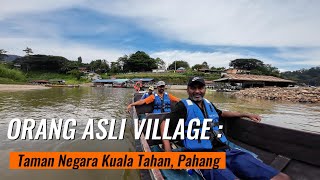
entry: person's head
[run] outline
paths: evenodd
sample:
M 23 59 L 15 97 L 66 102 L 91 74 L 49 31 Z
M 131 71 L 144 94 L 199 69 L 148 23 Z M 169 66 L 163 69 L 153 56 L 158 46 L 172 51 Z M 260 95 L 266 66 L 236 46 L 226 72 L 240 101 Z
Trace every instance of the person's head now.
M 165 82 L 163 81 L 159 81 L 157 84 L 157 89 L 159 94 L 160 94 L 164 93 L 165 87 Z
M 153 86 L 149 86 L 148 90 L 150 90 L 148 92 L 150 96 L 153 92 L 154 90 L 154 87 Z
M 206 91 L 205 82 L 203 78 L 199 77 L 193 77 L 189 79 L 188 84 L 187 91 L 190 99 L 196 102 L 198 102 L 202 101 Z

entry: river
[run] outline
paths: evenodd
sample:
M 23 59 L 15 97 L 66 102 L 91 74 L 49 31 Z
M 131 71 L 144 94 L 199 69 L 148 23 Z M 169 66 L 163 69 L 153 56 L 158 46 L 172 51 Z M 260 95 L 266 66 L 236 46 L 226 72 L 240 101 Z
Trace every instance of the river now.
M 0 165 L 0 179 L 6 179 L 19 180 L 23 179 L 42 180 L 52 180 L 59 179 L 78 180 L 93 179 L 97 180 L 114 179 L 140 179 L 139 171 L 135 170 L 27 170 L 9 170 L 9 152 L 12 151 L 116 151 L 124 152 L 129 151 L 135 151 L 135 148 L 130 118 L 126 111 L 126 107 L 132 97 L 133 89 L 112 88 L 104 87 L 83 87 L 79 88 L 54 88 L 46 90 L 21 91 L 17 92 L 0 92 Z M 289 128 L 302 130 L 320 134 L 320 105 L 269 101 L 253 99 L 237 99 L 233 98 L 227 93 L 208 92 L 207 91 L 206 98 L 213 102 L 219 109 L 224 110 L 258 113 L 262 116 L 262 123 L 266 123 Z M 8 123 L 14 118 L 25 119 L 34 119 L 38 121 L 42 119 L 76 119 L 78 123 L 76 127 L 77 137 L 73 140 L 7 140 Z M 96 120 L 104 118 L 120 120 L 124 118 L 128 119 L 123 140 L 81 140 L 81 135 L 89 118 Z M 175 90 L 170 92 L 178 97 L 183 98 L 187 96 L 185 91 Z M 117 125 L 115 130 L 119 130 L 119 125 Z

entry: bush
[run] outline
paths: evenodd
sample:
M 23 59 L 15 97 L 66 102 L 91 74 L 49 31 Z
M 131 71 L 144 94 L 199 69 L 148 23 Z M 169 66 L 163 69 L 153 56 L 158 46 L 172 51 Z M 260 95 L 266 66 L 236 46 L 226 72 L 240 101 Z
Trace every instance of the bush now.
M 1 65 L 0 63 L 0 77 L 3 78 L 7 79 L 11 79 L 15 81 L 19 81 L 21 82 L 26 80 L 26 78 L 24 74 L 20 71 L 19 70 L 11 69 L 7 68 L 5 65 Z

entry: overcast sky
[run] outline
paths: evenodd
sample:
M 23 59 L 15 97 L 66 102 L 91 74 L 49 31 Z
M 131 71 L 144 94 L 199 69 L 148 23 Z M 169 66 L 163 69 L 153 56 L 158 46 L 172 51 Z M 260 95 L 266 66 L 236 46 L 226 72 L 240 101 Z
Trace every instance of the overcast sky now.
M 238 58 L 256 58 L 277 67 L 282 71 L 320 66 L 320 0 L 231 0 L 227 1 L 203 0 L 157 0 L 86 0 L 30 0 L 26 1 L 10 0 L 1 0 L 0 13 L 0 49 L 5 49 L 10 54 L 24 55 L 23 49 L 30 46 L 35 54 L 60 55 L 75 61 L 80 55 L 85 63 L 95 59 L 105 59 L 111 62 L 126 54 L 129 55 L 139 50 L 144 51 L 154 58 L 160 57 L 168 64 L 176 60 L 186 60 L 192 65 L 206 61 L 210 66 L 221 67 L 228 67 L 229 61 Z

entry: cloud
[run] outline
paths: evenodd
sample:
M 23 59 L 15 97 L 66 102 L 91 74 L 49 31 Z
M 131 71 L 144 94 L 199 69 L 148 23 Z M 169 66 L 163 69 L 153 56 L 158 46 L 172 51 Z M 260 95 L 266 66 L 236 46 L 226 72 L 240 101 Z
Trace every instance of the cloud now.
M 69 1 L 61 0 L 48 0 L 44 1 L 40 0 L 31 0 L 25 1 L 15 0 L 12 0 L 8 1 L 2 1 L 1 3 L 1 7 L 3 7 L 0 12 L 0 20 L 5 20 L 5 19 L 19 16 L 29 14 L 38 14 L 47 13 L 51 11 L 66 9 L 74 7 L 76 7 L 82 4 L 85 0 L 67 0 Z
M 320 31 L 319 10 L 320 2 L 315 0 L 303 1 L 291 1 L 287 0 L 281 1 L 274 0 L 266 1 L 249 1 L 245 0 L 223 1 L 204 0 L 199 2 L 194 0 L 186 2 L 182 0 L 171 1 L 171 0 L 156 1 L 142 0 L 112 1 L 84 1 L 72 0 L 68 1 L 60 0 L 38 1 L 40 0 L 22 1 L 12 0 L 2 2 L 2 7 L 6 7 L 0 13 L 0 20 L 3 19 L 33 14 L 41 15 L 53 11 L 73 9 L 77 8 L 84 9 L 89 9 L 101 13 L 116 17 L 121 17 L 129 19 L 135 24 L 152 33 L 167 39 L 174 40 L 185 43 L 204 45 L 252 46 L 267 47 L 281 47 L 285 46 L 294 47 L 307 47 L 320 46 L 320 37 L 317 33 Z
M 102 48 L 76 43 L 61 40 L 49 39 L 43 39 L 37 38 L 39 39 L 31 38 L 33 39 L 25 38 L 0 38 L 0 42 L 6 45 L 11 48 L 6 49 L 8 52 L 8 54 L 24 55 L 24 52 L 22 50 L 28 46 L 33 50 L 34 54 L 43 54 L 50 55 L 63 56 L 71 60 L 76 60 L 81 55 L 83 62 L 87 63 L 97 59 L 105 59 L 111 62 L 116 60 L 128 52 L 122 51 L 116 49 L 108 48 Z
M 144 0 L 136 1 L 131 0 L 127 1 L 114 1 L 110 3 L 95 3 L 90 7 L 102 13 L 129 18 L 140 26 L 152 32 L 169 39 L 174 39 L 178 41 L 192 44 L 211 45 L 253 46 L 274 46 L 278 47 L 283 46 L 320 46 L 320 37 L 318 33 L 320 29 L 320 22 L 318 18 L 320 14 L 318 10 L 320 3 L 319 1 L 249 1 L 242 0 L 238 1 L 214 1 L 210 0 L 196 1 L 190 1 L 186 2 L 182 0 L 173 1 L 165 0 L 161 2 Z
M 56 0 L 41 1 L 37 0 L 24 1 L 12 0 L 2 2 L 3 8 L 0 12 L 0 47 L 12 53 L 23 55 L 22 49 L 29 45 L 36 53 L 59 55 L 72 59 L 82 56 L 85 62 L 95 59 L 105 59 L 113 61 L 125 54 L 131 54 L 137 50 L 150 51 L 152 57 L 159 57 L 169 63 L 175 60 L 186 60 L 192 65 L 206 61 L 212 66 L 218 67 L 222 66 L 227 67 L 230 61 L 237 58 L 256 58 L 281 69 L 299 69 L 303 67 L 320 65 L 318 58 L 320 54 L 320 23 L 319 19 L 320 13 L 318 9 L 320 2 L 315 0 L 297 1 L 284 0 L 256 1 L 238 0 L 228 1 L 208 0 L 198 1 L 192 0 L 188 1 L 178 0 L 174 1 L 166 0 L 161 1 L 137 0 L 114 1 Z M 145 42 L 144 36 L 155 38 L 150 40 L 159 42 L 149 46 Z M 265 47 L 274 49 L 268 52 Z M 134 33 L 139 33 L 139 39 Z
M 320 48 L 281 48 L 278 53 L 275 54 L 275 56 L 277 56 L 281 58 L 287 59 L 289 64 L 296 65 L 306 65 L 306 64 L 310 66 L 320 66 Z
M 231 60 L 233 60 L 239 58 L 252 58 L 248 55 L 246 55 L 238 53 L 216 52 L 199 52 L 201 51 L 195 52 L 182 51 L 176 50 L 172 50 L 174 51 L 168 51 L 156 52 L 151 54 L 151 57 L 155 57 L 153 58 L 159 57 L 164 60 L 167 64 L 167 66 L 171 64 L 173 61 L 178 60 L 183 60 L 188 62 L 190 66 L 192 66 L 196 64 L 200 64 L 205 61 L 207 62 L 209 66 L 220 67 L 228 67 Z

